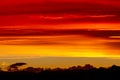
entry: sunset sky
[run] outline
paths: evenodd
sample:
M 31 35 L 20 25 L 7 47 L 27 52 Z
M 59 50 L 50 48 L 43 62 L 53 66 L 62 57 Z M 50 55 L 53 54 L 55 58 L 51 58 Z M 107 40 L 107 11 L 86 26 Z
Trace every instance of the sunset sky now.
M 17 61 L 21 61 L 20 60 L 25 62 L 28 59 L 35 59 L 35 60 L 31 61 L 27 61 L 31 64 L 37 65 L 38 63 L 35 64 L 37 58 L 38 61 L 40 65 L 44 67 L 47 63 L 49 68 L 51 63 L 52 66 L 61 66 L 61 64 L 58 64 L 59 60 L 63 61 L 66 65 L 62 65 L 62 67 L 67 65 L 70 66 L 79 64 L 81 61 L 81 64 L 92 63 L 97 66 L 101 66 L 97 62 L 101 63 L 105 60 L 106 62 L 105 66 L 112 64 L 117 64 L 120 62 L 120 7 L 120 1 L 118 0 L 2 0 L 0 3 L 0 64 L 1 66 Z M 114 59 L 117 59 L 119 62 L 115 63 Z M 52 61 L 48 62 L 50 61 L 48 60 L 54 60 Z M 73 62 L 70 64 L 71 60 Z M 107 62 L 108 61 L 109 61 L 108 65 Z M 92 60 L 95 59 L 96 61 Z M 55 62 L 53 61 L 58 60 Z M 11 60 L 11 62 L 8 61 Z M 57 63 L 56 65 L 54 64 Z M 75 64 L 72 63 L 77 63 Z

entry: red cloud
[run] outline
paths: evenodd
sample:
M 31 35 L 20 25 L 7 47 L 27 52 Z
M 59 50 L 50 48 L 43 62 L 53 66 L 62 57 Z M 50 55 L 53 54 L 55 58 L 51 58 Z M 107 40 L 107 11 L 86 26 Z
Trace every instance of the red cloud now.
M 23 25 L 40 24 L 52 24 L 70 23 L 93 22 L 120 22 L 120 7 L 116 6 L 115 4 L 116 2 L 119 3 L 119 1 L 113 1 L 103 0 L 99 1 L 89 0 L 46 0 L 48 1 L 42 0 L 16 0 L 2 0 L 0 4 L 0 26 L 4 26 Z M 112 6 L 111 3 L 111 2 L 113 2 Z

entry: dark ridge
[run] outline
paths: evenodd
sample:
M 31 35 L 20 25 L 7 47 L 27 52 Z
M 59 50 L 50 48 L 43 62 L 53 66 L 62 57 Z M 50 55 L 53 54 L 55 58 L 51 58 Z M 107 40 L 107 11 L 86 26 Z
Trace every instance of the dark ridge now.
M 3 80 L 120 80 L 120 75 L 119 77 L 120 71 L 120 66 L 113 65 L 113 66 L 107 68 L 101 67 L 97 68 L 89 64 L 87 64 L 84 66 L 75 66 L 64 69 L 62 68 L 57 68 L 53 69 L 49 68 L 45 69 L 46 68 L 37 68 L 29 67 L 22 69 L 18 69 L 18 66 L 22 65 L 20 64 L 24 64 L 23 65 L 27 63 L 17 63 L 12 65 L 14 65 L 14 67 L 9 66 L 9 68 L 13 68 L 10 70 L 8 68 L 8 71 L 2 71 L 0 68 L 0 79 Z

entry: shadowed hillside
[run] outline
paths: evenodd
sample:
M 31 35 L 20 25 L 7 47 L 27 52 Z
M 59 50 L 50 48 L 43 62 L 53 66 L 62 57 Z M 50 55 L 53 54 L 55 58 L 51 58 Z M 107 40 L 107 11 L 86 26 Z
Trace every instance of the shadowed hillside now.
M 8 71 L 3 71 L 0 67 L 0 79 L 3 80 L 120 80 L 120 66 L 113 65 L 113 66 L 106 68 L 103 67 L 97 68 L 89 64 L 87 64 L 84 66 L 75 66 L 64 69 L 60 68 L 53 68 L 55 69 L 47 68 L 48 69 L 42 68 L 37 68 L 29 67 L 21 69 L 19 67 L 27 64 L 25 63 L 16 63 L 14 64 L 13 64 L 8 67 Z

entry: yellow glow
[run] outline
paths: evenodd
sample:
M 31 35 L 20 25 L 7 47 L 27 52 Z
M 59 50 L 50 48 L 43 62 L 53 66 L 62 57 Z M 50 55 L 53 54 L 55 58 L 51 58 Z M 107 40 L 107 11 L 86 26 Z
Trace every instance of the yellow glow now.
M 102 53 L 98 53 L 97 51 L 83 50 L 81 50 L 83 51 L 74 49 L 66 48 L 66 45 L 63 49 L 63 46 L 0 46 L 1 50 L 1 53 L 4 53 L 0 56 L 16 56 L 14 55 L 19 56 L 38 56 L 43 57 L 54 56 L 58 57 L 56 56 L 61 57 L 102 57 L 107 56 Z
M 24 57 L 118 57 L 119 50 L 115 50 L 110 48 L 103 44 L 108 41 L 103 39 L 88 38 L 90 37 L 81 36 L 77 36 L 71 35 L 72 36 L 65 35 L 67 36 L 38 36 L 40 37 L 36 36 L 18 37 L 9 37 L 15 39 L 15 40 L 7 40 L 0 41 L 0 47 L 1 57 L 9 57 L 13 56 Z M 38 44 L 35 43 L 37 39 L 38 43 Z M 7 38 L 9 38 L 8 36 Z M 113 54 L 114 52 L 114 56 Z M 19 39 L 16 39 L 17 38 Z
M 119 40 L 111 40 L 96 38 L 84 36 L 76 35 L 63 35 L 59 36 L 24 36 L 18 37 L 20 36 L 15 36 L 5 37 L 7 36 L 0 37 L 0 39 L 4 39 L 0 41 L 0 49 L 1 57 L 21 56 L 38 57 L 50 57 L 48 56 L 57 57 L 118 57 L 120 52 L 120 49 L 119 51 L 116 47 L 115 49 L 110 47 L 109 45 L 105 44 L 106 43 L 115 42 L 119 42 Z M 59 29 L 57 30 L 62 29 L 90 29 L 107 30 L 115 30 L 120 29 L 120 23 L 79 23 L 81 24 L 75 23 L 77 24 L 69 24 L 51 25 L 46 25 L 22 26 L 7 26 L 3 28 L 20 29 L 50 29 L 52 30 Z M 110 38 L 120 38 L 120 36 L 110 36 Z

